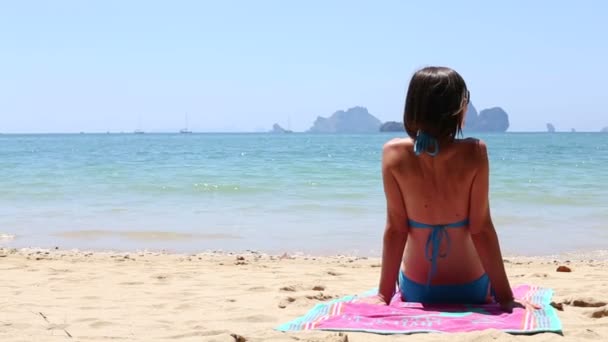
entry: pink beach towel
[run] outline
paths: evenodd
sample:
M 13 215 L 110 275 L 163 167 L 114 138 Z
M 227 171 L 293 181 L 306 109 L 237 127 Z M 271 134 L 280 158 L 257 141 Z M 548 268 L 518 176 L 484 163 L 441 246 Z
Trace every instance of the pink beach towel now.
M 402 302 L 398 295 L 393 300 L 389 306 L 376 305 L 356 302 L 357 296 L 348 296 L 326 303 L 318 304 L 306 315 L 277 327 L 279 331 L 325 330 L 340 331 L 359 331 L 386 334 L 403 334 L 423 332 L 465 332 L 489 329 L 496 329 L 510 333 L 519 334 L 528 334 L 542 332 L 552 332 L 561 333 L 562 329 L 560 320 L 554 308 L 550 304 L 553 290 L 526 285 L 522 285 L 513 289 L 515 297 L 521 299 L 526 299 L 533 303 L 540 305 L 542 309 L 531 311 L 519 308 L 509 314 L 501 311 L 497 304 L 471 305 L 425 305 L 418 303 Z

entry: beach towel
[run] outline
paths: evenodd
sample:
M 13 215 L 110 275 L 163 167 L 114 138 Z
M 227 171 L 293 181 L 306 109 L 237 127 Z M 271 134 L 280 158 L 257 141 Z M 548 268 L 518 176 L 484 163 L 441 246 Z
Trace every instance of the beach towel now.
M 318 304 L 304 316 L 279 326 L 276 330 L 283 331 L 323 330 L 338 331 L 355 331 L 385 334 L 404 334 L 426 332 L 466 332 L 490 329 L 495 329 L 514 334 L 528 334 L 542 332 L 550 332 L 561 333 L 562 329 L 561 323 L 555 309 L 551 305 L 552 290 L 528 285 L 523 285 L 513 288 L 514 298 L 525 299 L 542 307 L 538 310 L 529 311 L 522 308 L 515 308 L 512 313 L 506 313 L 500 310 L 498 304 L 468 305 L 431 305 L 401 301 L 397 294 L 388 306 L 356 302 L 357 296 L 348 296 L 325 303 Z M 368 295 L 376 291 L 371 291 L 361 296 Z

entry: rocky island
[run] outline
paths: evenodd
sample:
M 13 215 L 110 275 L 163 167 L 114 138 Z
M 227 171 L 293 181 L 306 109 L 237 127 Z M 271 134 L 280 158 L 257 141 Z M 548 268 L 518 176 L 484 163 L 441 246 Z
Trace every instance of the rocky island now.
M 388 122 L 383 123 L 380 128 L 380 132 L 397 132 L 404 131 L 404 128 L 403 123 L 399 122 L 392 121 L 388 121 Z
M 506 132 L 509 126 L 509 121 L 508 114 L 500 107 L 495 107 L 484 109 L 479 114 L 471 102 L 468 107 L 465 123 L 464 132 Z M 399 122 L 390 121 L 383 124 L 380 128 L 380 132 L 403 132 L 404 130 L 403 123 Z
M 276 122 L 273 126 L 271 131 L 269 132 L 272 133 L 276 133 L 280 134 L 285 133 L 293 133 L 293 131 L 285 129 L 278 124 Z
M 552 133 L 554 133 L 556 131 L 554 125 L 550 123 L 547 123 L 546 125 L 547 129 L 547 132 Z
M 478 115 L 473 105 L 469 103 L 469 110 L 467 113 L 465 124 L 464 131 L 469 132 L 506 132 L 509 126 L 509 121 L 508 114 L 500 107 L 494 107 L 482 110 Z
M 378 132 L 381 125 L 381 121 L 369 113 L 367 109 L 364 107 L 357 106 L 344 111 L 343 110 L 337 111 L 327 118 L 318 116 L 313 125 L 308 131 L 310 133 L 373 133 Z

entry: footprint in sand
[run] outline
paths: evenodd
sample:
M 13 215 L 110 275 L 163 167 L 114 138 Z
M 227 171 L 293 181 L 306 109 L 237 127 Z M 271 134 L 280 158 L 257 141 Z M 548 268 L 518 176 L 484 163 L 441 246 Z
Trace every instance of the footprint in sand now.
M 240 322 L 257 323 L 274 322 L 276 321 L 276 317 L 267 315 L 259 314 L 255 315 L 251 315 L 242 317 L 235 317 L 233 321 Z
M 134 281 L 132 282 L 125 282 L 118 284 L 121 285 L 130 285 L 128 286 L 137 285 L 143 285 L 144 283 L 145 282 L 140 282 Z
M 247 289 L 248 291 L 253 292 L 264 292 L 271 291 L 271 289 L 267 287 L 261 286 L 255 286 Z
M 95 318 L 82 318 L 80 319 L 76 319 L 72 322 L 80 323 L 84 323 L 98 320 Z
M 156 280 L 163 281 L 167 280 L 169 276 L 165 274 L 157 274 L 159 275 L 154 275 L 152 278 Z
M 115 325 L 114 323 L 106 321 L 97 321 L 95 322 L 90 324 L 89 326 L 92 328 L 103 328 Z
M 97 300 L 101 298 L 98 296 L 84 296 L 80 298 L 83 298 L 81 299 L 88 300 Z M 66 299 L 70 297 L 65 297 Z
M 547 278 L 548 276 L 548 274 L 544 273 L 533 273 L 535 274 L 531 274 L 531 277 L 543 278 Z
M 294 285 L 287 285 L 289 286 L 284 286 L 279 289 L 280 291 L 289 292 L 296 292 L 298 289 L 298 287 Z
M 205 330 L 207 331 L 202 331 L 199 336 L 209 336 L 222 335 L 230 332 L 226 330 Z
M 167 320 L 156 320 L 156 323 L 162 324 L 169 325 L 173 324 L 174 322 Z
M 82 306 L 84 307 L 79 307 L 79 310 L 88 311 L 94 310 L 98 310 L 101 308 L 97 307 L 87 306 Z
M 287 307 L 287 305 L 296 301 L 296 298 L 294 297 L 288 296 L 290 297 L 286 297 L 281 300 L 278 305 L 279 308 L 283 309 Z
M 600 308 L 590 311 L 588 314 L 588 316 L 592 318 L 599 318 L 608 317 L 608 306 L 605 306 Z
M 175 335 L 173 335 L 165 337 L 165 339 L 170 340 L 171 340 L 194 337 L 202 337 L 209 336 L 207 332 L 201 331 L 194 331 L 192 332 Z M 207 341 L 213 341 L 213 339 L 209 340 Z
M 573 306 L 578 307 L 599 307 L 606 306 L 607 303 L 593 298 L 572 298 L 566 300 L 562 302 L 564 304 Z
M 337 296 L 331 295 L 326 295 L 321 292 L 314 295 L 307 295 L 306 298 L 313 300 L 325 301 L 331 299 L 337 298 Z
M 309 342 L 347 342 L 349 341 L 348 336 L 346 333 L 339 332 L 339 333 L 329 335 L 325 337 L 320 339 L 316 338 L 312 339 L 307 339 L 304 341 Z
M 185 304 L 181 304 L 175 307 L 175 310 L 179 311 L 188 310 L 194 307 L 192 304 L 188 303 L 183 303 Z

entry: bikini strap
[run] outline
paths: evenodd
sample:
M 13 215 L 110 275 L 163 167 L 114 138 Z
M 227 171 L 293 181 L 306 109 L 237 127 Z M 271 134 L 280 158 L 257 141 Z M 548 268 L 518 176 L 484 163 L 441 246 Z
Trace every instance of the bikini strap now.
M 414 145 L 414 151 L 417 156 L 424 152 L 431 156 L 436 156 L 439 151 L 439 145 L 437 139 L 433 137 L 425 132 L 419 130 L 417 133 Z
M 451 242 L 447 229 L 450 228 L 457 228 L 467 226 L 470 220 L 466 219 L 460 221 L 448 224 L 432 225 L 427 224 L 408 219 L 408 223 L 411 228 L 428 228 L 433 229 L 426 242 L 425 249 L 425 258 L 431 262 L 431 268 L 427 277 L 427 288 L 430 287 L 431 278 L 437 273 L 437 263 L 439 258 L 445 258 L 449 253 Z M 440 254 L 440 249 L 441 243 L 445 239 L 447 243 L 447 250 L 443 253 Z

